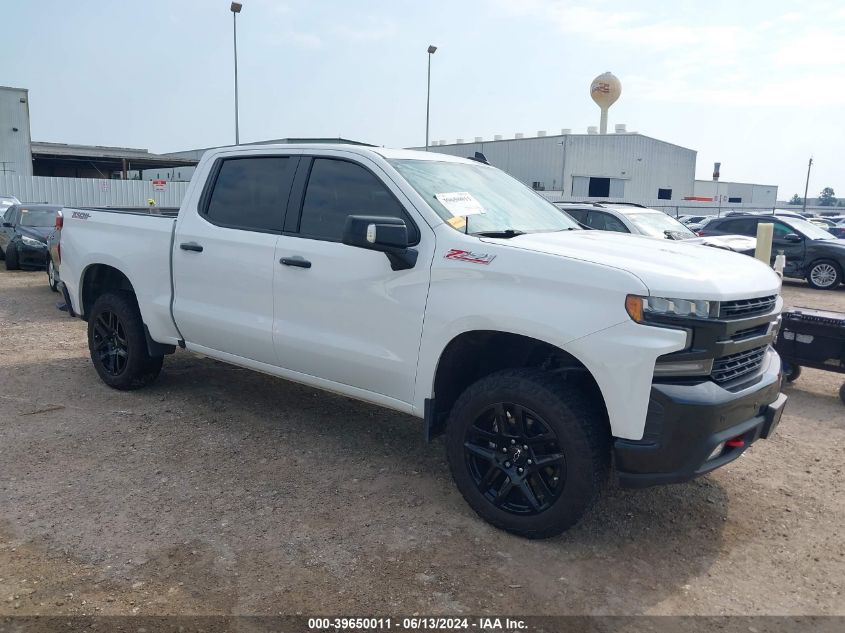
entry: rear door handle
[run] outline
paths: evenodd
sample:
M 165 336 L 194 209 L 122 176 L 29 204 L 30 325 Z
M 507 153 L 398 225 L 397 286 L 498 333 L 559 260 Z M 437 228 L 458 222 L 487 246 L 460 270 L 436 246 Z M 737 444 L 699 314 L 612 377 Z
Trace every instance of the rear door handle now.
M 203 251 L 203 246 L 194 242 L 188 242 L 186 243 L 181 243 L 180 246 L 181 249 L 186 251 L 201 252 Z
M 311 268 L 311 262 L 300 257 L 296 257 L 294 258 L 281 258 L 280 263 L 287 266 L 292 266 L 304 268 Z

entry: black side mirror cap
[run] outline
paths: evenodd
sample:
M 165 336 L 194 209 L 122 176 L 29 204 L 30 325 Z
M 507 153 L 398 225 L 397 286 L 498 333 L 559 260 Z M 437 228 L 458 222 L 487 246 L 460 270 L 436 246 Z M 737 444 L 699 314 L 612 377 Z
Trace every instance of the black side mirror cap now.
M 409 248 L 408 232 L 406 223 L 403 219 L 395 217 L 352 215 L 347 217 L 342 239 L 342 243 L 350 246 L 383 252 L 387 255 L 393 270 L 400 270 L 412 268 L 416 262 L 418 253 L 415 249 Z

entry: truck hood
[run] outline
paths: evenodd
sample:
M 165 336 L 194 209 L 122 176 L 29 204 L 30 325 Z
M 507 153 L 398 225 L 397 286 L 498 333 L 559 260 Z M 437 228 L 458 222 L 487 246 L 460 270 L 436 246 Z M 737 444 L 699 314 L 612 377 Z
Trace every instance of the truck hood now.
M 770 267 L 751 257 L 719 248 L 640 236 L 599 231 L 561 231 L 557 232 L 526 234 L 509 239 L 481 238 L 488 243 L 590 262 L 626 271 L 636 276 L 647 286 L 651 295 L 678 298 L 716 300 L 732 300 L 777 294 L 780 289 L 780 279 Z
M 40 241 L 46 244 L 48 235 L 54 230 L 54 227 L 48 227 L 30 226 L 18 225 L 17 229 L 19 233 Z

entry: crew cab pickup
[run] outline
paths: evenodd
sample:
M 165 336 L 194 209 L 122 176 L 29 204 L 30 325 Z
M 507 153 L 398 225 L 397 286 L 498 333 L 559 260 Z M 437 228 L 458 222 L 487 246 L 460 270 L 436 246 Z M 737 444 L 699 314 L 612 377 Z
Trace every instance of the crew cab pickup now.
M 421 417 L 427 439 L 444 433 L 448 462 L 459 490 L 476 513 L 496 526 L 527 537 L 546 537 L 563 531 L 581 517 L 613 469 L 623 485 L 636 487 L 689 480 L 734 460 L 757 439 L 771 436 L 787 399 L 781 392 L 781 361 L 771 346 L 782 308 L 779 277 L 765 265 L 745 256 L 708 247 L 598 231 L 588 231 L 528 188 L 485 162 L 429 153 L 343 145 L 267 145 L 209 150 L 201 160 L 176 218 L 95 210 L 65 209 L 59 250 L 62 288 L 71 315 L 86 319 L 93 366 L 104 382 L 117 390 L 144 387 L 159 375 L 164 357 L 179 348 Z

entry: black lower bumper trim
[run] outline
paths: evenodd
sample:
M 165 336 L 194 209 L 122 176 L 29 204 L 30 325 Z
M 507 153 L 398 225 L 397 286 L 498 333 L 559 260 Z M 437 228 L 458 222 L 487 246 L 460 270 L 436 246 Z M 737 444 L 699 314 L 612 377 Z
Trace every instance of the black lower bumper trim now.
M 729 391 L 710 381 L 704 381 L 697 384 L 653 384 L 644 438 L 637 441 L 617 439 L 614 447 L 616 467 L 621 485 L 625 487 L 641 487 L 686 481 L 711 471 L 736 459 L 757 439 L 770 437 L 779 421 L 787 398 L 781 391 L 781 362 L 774 350 L 768 350 L 763 365 L 763 373 L 753 386 L 735 392 Z M 723 441 L 729 443 L 718 450 Z
M 70 298 L 69 293 L 64 283 L 59 282 L 60 291 L 64 299 L 65 304 L 67 308 L 68 315 L 74 318 L 78 316 L 74 311 Z

